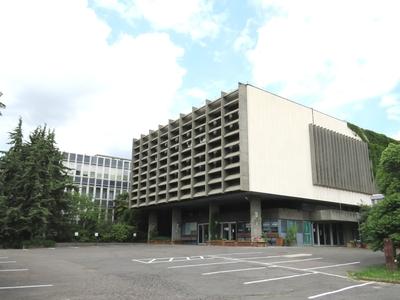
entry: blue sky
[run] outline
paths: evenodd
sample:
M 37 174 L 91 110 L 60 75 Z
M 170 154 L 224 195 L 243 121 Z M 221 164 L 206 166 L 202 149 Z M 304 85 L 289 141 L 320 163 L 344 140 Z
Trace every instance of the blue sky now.
M 99 153 L 129 157 L 132 137 L 136 137 L 178 116 L 180 112 L 189 112 L 192 106 L 201 106 L 206 99 L 215 100 L 222 91 L 234 90 L 239 82 L 249 83 L 334 116 L 399 139 L 400 135 L 400 43 L 398 37 L 400 3 L 388 0 L 375 1 L 259 0 L 240 1 L 179 0 L 75 0 L 7 0 L 0 3 L 0 91 L 4 94 L 0 100 L 8 106 L 0 120 L 0 149 L 6 149 L 8 133 L 17 124 L 18 116 L 22 117 L 27 132 L 44 123 L 55 129 L 59 146 L 62 150 L 92 154 Z

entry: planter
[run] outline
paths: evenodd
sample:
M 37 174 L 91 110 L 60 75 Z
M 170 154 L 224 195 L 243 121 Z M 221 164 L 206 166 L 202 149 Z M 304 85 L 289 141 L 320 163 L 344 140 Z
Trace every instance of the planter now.
M 262 241 L 257 242 L 245 241 L 237 241 L 219 240 L 212 240 L 206 243 L 209 245 L 216 246 L 238 246 L 257 247 L 265 247 L 266 245 L 266 243 Z
M 283 246 L 284 244 L 284 239 L 282 238 L 278 238 L 280 237 L 276 238 L 276 246 Z
M 149 240 L 148 243 L 151 244 L 172 244 L 171 240 Z

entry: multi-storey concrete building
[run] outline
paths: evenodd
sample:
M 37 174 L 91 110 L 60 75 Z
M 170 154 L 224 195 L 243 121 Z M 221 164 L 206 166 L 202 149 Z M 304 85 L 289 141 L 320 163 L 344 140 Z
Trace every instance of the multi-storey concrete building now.
M 256 240 L 263 236 L 268 238 L 271 243 L 275 243 L 277 237 L 285 237 L 288 228 L 297 225 L 297 244 L 340 245 L 357 237 L 358 208 L 360 204 L 371 204 L 370 196 L 376 190 L 370 166 L 367 145 L 348 127 L 346 122 L 249 85 L 239 84 L 238 90 L 228 93 L 222 93 L 220 98 L 214 101 L 206 101 L 205 107 L 193 108 L 191 113 L 184 115 L 133 141 L 130 205 L 136 209 L 146 209 L 149 213 L 149 234 L 170 235 L 172 240 L 205 243 L 213 234 L 216 239 L 235 240 Z
M 70 169 L 69 174 L 72 178 L 74 182 L 79 188 L 79 193 L 90 197 L 105 213 L 105 218 L 109 220 L 113 220 L 113 206 L 116 196 L 123 192 L 128 192 L 130 176 L 130 167 L 131 161 L 127 159 L 102 155 L 96 155 L 92 156 L 88 155 L 63 152 L 64 161 L 64 165 Z

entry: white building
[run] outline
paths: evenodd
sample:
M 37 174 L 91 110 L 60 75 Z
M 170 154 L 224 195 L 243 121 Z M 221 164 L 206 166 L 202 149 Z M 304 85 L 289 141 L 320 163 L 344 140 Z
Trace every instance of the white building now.
M 271 242 L 280 237 L 286 237 L 287 229 L 296 224 L 298 229 L 297 244 L 340 245 L 357 237 L 358 205 L 371 203 L 371 196 L 375 191 L 367 145 L 347 126 L 347 122 L 335 118 L 250 85 L 239 84 L 238 90 L 228 93 L 222 93 L 220 99 L 206 102 L 205 106 L 193 109 L 190 114 L 184 115 L 133 141 L 131 191 L 130 201 L 133 208 L 149 211 L 149 237 L 153 231 L 163 235 L 170 235 L 172 240 L 203 243 L 209 240 L 211 233 L 210 223 L 217 221 L 216 238 L 227 240 L 255 240 L 262 236 L 270 237 Z
M 113 207 L 116 196 L 124 192 L 128 192 L 130 176 L 130 160 L 121 158 L 102 155 L 95 155 L 93 156 L 81 154 L 63 152 L 64 161 L 64 165 L 70 169 L 68 173 L 79 188 L 79 193 L 88 196 L 105 211 L 105 218 L 109 220 L 113 220 Z

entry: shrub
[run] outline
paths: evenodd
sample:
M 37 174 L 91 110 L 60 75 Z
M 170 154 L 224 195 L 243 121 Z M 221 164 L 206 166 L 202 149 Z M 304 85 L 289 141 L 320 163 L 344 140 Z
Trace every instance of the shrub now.
M 111 228 L 111 235 L 113 240 L 117 242 L 125 242 L 131 240 L 134 229 L 134 227 L 129 225 L 123 224 L 113 224 Z
M 289 227 L 287 231 L 285 242 L 286 245 L 291 246 L 297 243 L 297 232 L 298 230 L 296 225 Z

